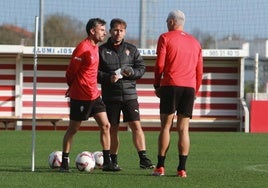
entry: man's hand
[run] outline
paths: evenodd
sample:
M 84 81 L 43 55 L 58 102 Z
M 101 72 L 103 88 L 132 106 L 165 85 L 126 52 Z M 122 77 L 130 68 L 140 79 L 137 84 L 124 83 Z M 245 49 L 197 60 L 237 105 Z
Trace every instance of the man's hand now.
M 69 87 L 65 93 L 65 96 L 66 98 L 69 97 L 69 89 L 70 89 Z
M 134 75 L 134 71 L 132 67 L 128 66 L 129 67 L 122 68 L 121 73 L 123 76 L 128 77 L 132 75 Z
M 158 98 L 160 98 L 160 87 L 156 87 L 158 88 L 155 88 L 155 93 Z
M 120 76 L 116 75 L 111 75 L 110 79 L 111 83 L 116 83 L 120 78 Z

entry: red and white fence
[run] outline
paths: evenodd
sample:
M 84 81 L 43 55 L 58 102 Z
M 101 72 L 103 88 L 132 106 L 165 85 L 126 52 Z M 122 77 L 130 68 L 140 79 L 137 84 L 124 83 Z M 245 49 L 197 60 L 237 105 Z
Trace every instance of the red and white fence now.
M 190 128 L 199 130 L 203 129 L 208 130 L 239 130 L 243 129 L 245 123 L 244 118 L 244 108 L 241 107 L 241 100 L 243 100 L 244 72 L 243 58 L 247 55 L 241 50 L 203 50 L 204 62 L 204 74 L 200 92 L 196 99 Z M 33 47 L 15 46 L 0 46 L 0 116 L 32 117 L 33 95 Z M 46 47 L 38 49 L 36 105 L 36 115 L 39 117 L 50 117 L 55 116 L 63 118 L 64 121 L 59 122 L 59 127 L 64 128 L 68 125 L 68 117 L 69 113 L 68 100 L 64 95 L 67 88 L 65 80 L 65 71 L 69 62 L 71 53 L 74 48 L 55 48 Z M 139 99 L 142 122 L 145 130 L 154 130 L 159 129 L 159 99 L 155 96 L 153 86 L 153 75 L 155 59 L 155 50 L 140 49 L 146 64 L 147 70 L 143 78 L 137 81 L 137 87 Z M 49 128 L 48 122 L 38 122 L 38 127 Z M 22 129 L 29 129 L 31 122 L 22 122 Z

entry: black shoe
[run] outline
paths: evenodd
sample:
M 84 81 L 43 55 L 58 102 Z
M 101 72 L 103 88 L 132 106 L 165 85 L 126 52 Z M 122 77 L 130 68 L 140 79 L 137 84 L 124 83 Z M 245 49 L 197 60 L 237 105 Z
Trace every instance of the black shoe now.
M 113 163 L 114 168 L 118 169 L 118 171 L 121 171 L 123 169 L 120 167 L 119 166 L 117 163 Z
M 66 173 L 70 173 L 71 171 L 67 165 L 67 167 L 61 166 L 59 170 L 59 172 Z
M 151 160 L 147 158 L 142 158 L 144 159 L 140 159 L 140 168 L 147 169 L 152 169 L 156 166 L 152 164 Z
M 102 170 L 105 171 L 113 171 L 114 172 L 119 171 L 122 169 L 117 165 L 119 164 L 113 163 L 111 161 L 111 163 L 104 165 L 103 166 Z

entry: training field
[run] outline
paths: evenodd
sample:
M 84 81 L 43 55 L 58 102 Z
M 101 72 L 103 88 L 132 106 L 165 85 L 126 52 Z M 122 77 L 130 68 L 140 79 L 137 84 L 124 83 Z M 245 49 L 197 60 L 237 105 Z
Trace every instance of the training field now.
M 67 174 L 63 174 L 48 167 L 48 155 L 55 150 L 61 150 L 61 144 L 64 131 L 36 131 L 36 138 L 35 163 L 35 172 L 31 171 L 32 131 L 0 131 L 0 187 L 21 187 L 25 188 L 32 187 L 44 187 L 48 188 L 53 187 L 78 187 L 129 188 L 135 187 L 140 188 L 179 188 L 187 187 L 190 188 L 198 187 L 211 188 L 235 187 L 239 188 L 268 187 L 268 134 L 223 133 L 225 132 L 210 133 L 202 132 L 191 132 L 191 151 L 188 160 L 187 166 L 188 178 L 182 179 L 175 176 L 177 164 L 177 151 L 176 147 L 177 135 L 172 131 L 170 148 L 166 160 L 166 176 L 160 177 L 151 176 L 152 170 L 147 170 L 139 169 L 138 155 L 133 146 L 130 132 L 120 132 L 121 146 L 119 156 L 119 163 L 123 170 L 119 172 L 103 172 L 97 169 L 90 173 L 83 173 L 76 170 L 74 163 L 75 156 L 80 152 L 85 150 L 92 151 L 102 150 L 99 143 L 99 132 L 88 132 L 84 131 L 78 132 L 75 138 L 70 157 L 71 159 L 70 164 L 72 172 Z M 150 158 L 155 162 L 157 157 L 157 140 L 158 132 L 146 132 L 147 151 Z

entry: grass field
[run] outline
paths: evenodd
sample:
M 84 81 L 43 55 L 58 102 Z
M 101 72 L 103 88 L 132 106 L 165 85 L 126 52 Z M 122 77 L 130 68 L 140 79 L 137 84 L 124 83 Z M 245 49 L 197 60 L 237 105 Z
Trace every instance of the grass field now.
M 200 187 L 204 188 L 217 187 L 231 187 L 248 188 L 259 187 L 263 188 L 268 186 L 268 134 L 225 133 L 225 132 L 210 133 L 204 132 L 191 132 L 191 149 L 187 165 L 188 178 L 182 179 L 175 176 L 178 162 L 177 151 L 176 147 L 177 137 L 176 133 L 172 132 L 170 148 L 166 160 L 166 176 L 162 177 L 157 177 L 151 176 L 152 170 L 144 170 L 139 168 L 138 156 L 132 143 L 130 132 L 120 132 L 121 144 L 119 156 L 119 163 L 123 170 L 119 172 L 103 172 L 97 169 L 90 173 L 83 173 L 76 170 L 74 163 L 75 156 L 80 152 L 85 150 L 92 151 L 102 150 L 99 141 L 99 133 L 94 131 L 90 132 L 82 131 L 76 135 L 70 156 L 71 160 L 70 165 L 73 173 L 63 174 L 49 168 L 48 163 L 48 155 L 55 150 L 60 150 L 64 131 L 36 131 L 36 138 L 35 161 L 35 172 L 31 171 L 32 131 L 0 131 L 0 188 L 13 187 L 44 187 L 48 188 L 53 187 L 77 187 L 130 188 L 134 187 L 141 188 L 178 188 L 188 187 L 191 188 Z M 155 162 L 157 157 L 157 140 L 158 132 L 146 132 L 147 151 L 150 158 Z

